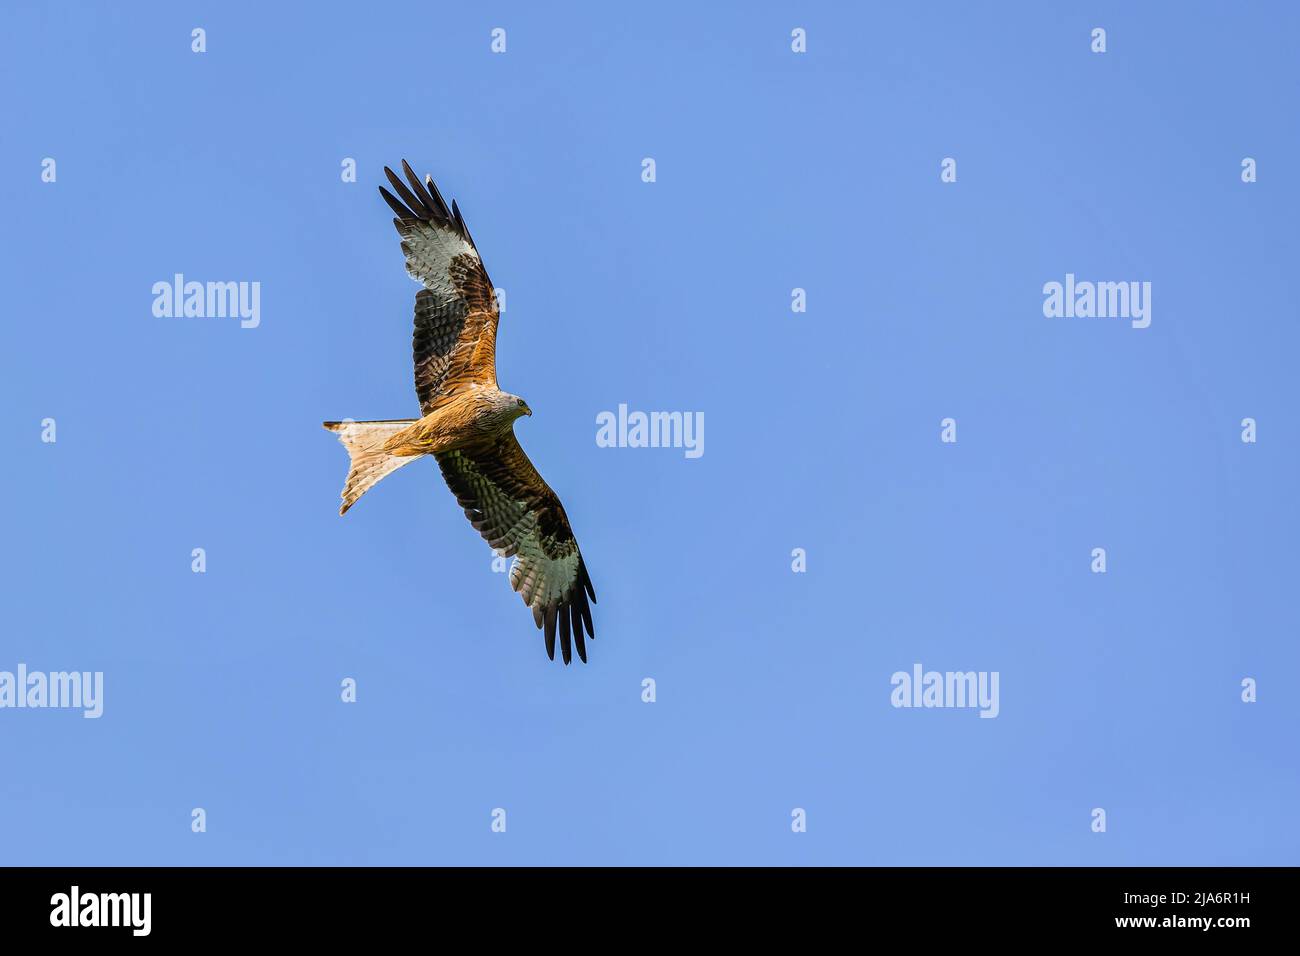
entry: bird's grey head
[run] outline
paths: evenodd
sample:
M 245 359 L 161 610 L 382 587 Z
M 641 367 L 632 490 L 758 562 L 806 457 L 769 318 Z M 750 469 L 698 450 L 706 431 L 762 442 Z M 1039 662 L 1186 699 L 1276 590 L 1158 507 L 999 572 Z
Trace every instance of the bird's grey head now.
M 528 405 L 522 397 L 508 393 L 501 392 L 499 398 L 501 410 L 506 413 L 511 421 L 521 416 L 531 416 L 532 412 Z

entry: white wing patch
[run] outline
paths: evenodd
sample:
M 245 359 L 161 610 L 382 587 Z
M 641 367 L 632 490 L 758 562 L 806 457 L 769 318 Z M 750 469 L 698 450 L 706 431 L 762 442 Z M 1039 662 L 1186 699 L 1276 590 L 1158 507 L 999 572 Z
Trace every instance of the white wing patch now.
M 552 603 L 558 603 L 572 586 L 577 577 L 579 553 L 576 547 L 569 555 L 554 559 L 548 557 L 543 549 L 535 528 L 529 528 L 528 532 L 519 542 L 515 560 L 510 573 L 511 587 L 518 592 L 529 607 L 543 608 Z
M 456 299 L 461 295 L 452 283 L 450 263 L 459 256 L 467 255 L 480 263 L 479 255 L 472 245 L 454 231 L 421 221 L 400 222 L 398 227 L 402 237 L 401 247 L 405 256 L 407 273 L 443 299 Z

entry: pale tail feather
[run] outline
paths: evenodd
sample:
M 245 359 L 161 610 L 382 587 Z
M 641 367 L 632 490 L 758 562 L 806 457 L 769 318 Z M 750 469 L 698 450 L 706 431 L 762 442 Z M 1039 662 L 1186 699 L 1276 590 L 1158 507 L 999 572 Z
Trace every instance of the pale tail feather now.
M 402 456 L 392 455 L 383 450 L 384 442 L 413 423 L 413 420 L 366 422 L 324 422 L 323 427 L 336 433 L 350 456 L 350 468 L 343 491 L 340 515 L 345 514 L 366 491 L 386 476 L 402 466 L 423 456 Z

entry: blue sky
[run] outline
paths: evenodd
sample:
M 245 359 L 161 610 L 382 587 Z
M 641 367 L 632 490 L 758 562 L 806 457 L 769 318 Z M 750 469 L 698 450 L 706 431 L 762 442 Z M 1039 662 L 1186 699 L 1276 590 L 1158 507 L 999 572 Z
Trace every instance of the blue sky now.
M 0 162 L 8 313 L 0 427 L 6 453 L 1 669 L 103 671 L 105 712 L 0 709 L 0 863 L 20 864 L 1294 864 L 1300 855 L 1296 619 L 1296 177 L 1297 12 L 1280 4 L 870 4 L 476 5 L 389 3 L 382 8 L 233 4 L 9 4 L 0 36 L 0 80 L 9 92 Z M 411 283 L 376 185 L 404 156 L 460 203 L 495 283 L 508 292 L 497 354 L 501 385 L 529 400 L 519 439 L 566 505 L 600 595 L 589 666 L 547 661 L 540 636 L 429 461 L 400 470 L 339 518 L 346 455 L 320 421 L 416 415 L 410 365 Z M 890 677 L 914 665 L 1000 674 L 1000 711 L 892 708 Z M 618 407 L 703 412 L 706 452 L 597 447 L 595 418 Z M 153 316 L 151 286 L 178 273 L 199 281 L 259 281 L 261 322 Z M 1152 283 L 1152 321 L 1044 317 L 1042 287 L 1065 278 Z M 1090 52 L 1092 28 L 1107 29 L 1107 53 Z M 1258 182 L 1241 182 L 1242 158 L 1258 161 Z M 793 28 L 807 30 L 807 54 L 790 51 Z M 357 703 L 340 702 L 343 678 L 357 680 Z M 957 182 L 939 181 L 944 157 L 957 160 Z M 207 53 L 191 52 L 192 28 L 206 29 Z M 791 289 L 806 289 L 807 312 L 791 312 Z

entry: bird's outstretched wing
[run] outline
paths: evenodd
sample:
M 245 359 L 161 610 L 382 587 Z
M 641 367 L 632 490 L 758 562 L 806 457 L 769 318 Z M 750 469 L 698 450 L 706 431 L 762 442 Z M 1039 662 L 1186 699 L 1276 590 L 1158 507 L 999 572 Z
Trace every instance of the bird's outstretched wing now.
M 473 384 L 496 385 L 495 346 L 499 314 L 493 287 L 457 205 L 453 202 L 450 210 L 430 177 L 422 184 L 405 159 L 401 165 L 410 183 L 409 189 L 389 167 L 383 169 L 398 196 L 379 186 L 382 196 L 397 215 L 393 222 L 399 234 L 408 273 L 426 287 L 416 294 L 413 343 L 416 389 L 422 411 L 426 415 L 460 388 Z
M 553 660 L 558 629 L 564 663 L 570 663 L 573 643 L 582 662 L 587 660 L 584 632 L 595 639 L 589 600 L 595 601 L 594 589 L 560 499 L 539 475 L 511 431 L 490 444 L 435 455 L 444 478 L 473 525 L 500 555 L 516 557 L 509 580 L 533 612 L 536 625 L 543 629 L 548 656 Z

